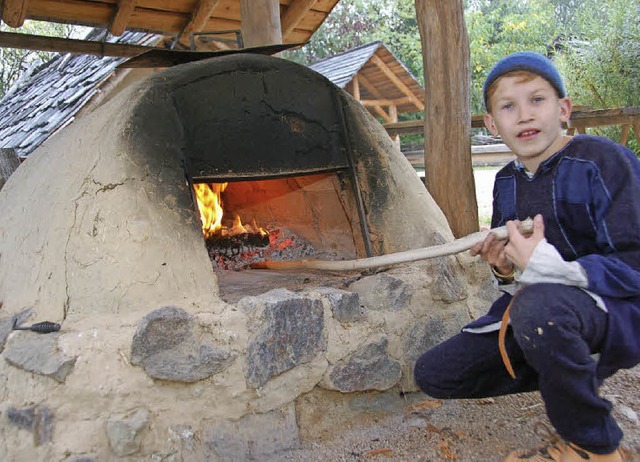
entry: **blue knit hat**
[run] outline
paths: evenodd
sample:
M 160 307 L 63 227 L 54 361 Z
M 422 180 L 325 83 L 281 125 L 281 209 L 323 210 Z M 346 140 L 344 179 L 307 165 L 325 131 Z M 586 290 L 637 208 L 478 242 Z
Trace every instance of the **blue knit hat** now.
M 529 51 L 512 53 L 498 62 L 490 72 L 483 86 L 483 94 L 485 106 L 488 110 L 487 102 L 488 98 L 488 89 L 498 78 L 507 73 L 515 71 L 527 71 L 539 75 L 548 81 L 557 91 L 560 98 L 566 97 L 566 93 L 562 78 L 557 69 L 550 59 L 538 53 Z

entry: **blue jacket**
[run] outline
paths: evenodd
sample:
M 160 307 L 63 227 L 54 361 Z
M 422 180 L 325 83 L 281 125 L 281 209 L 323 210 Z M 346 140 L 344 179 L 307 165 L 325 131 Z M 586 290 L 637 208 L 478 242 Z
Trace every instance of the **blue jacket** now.
M 566 261 L 578 261 L 587 273 L 589 291 L 600 296 L 605 303 L 609 314 L 609 327 L 598 365 L 598 375 L 603 378 L 611 375 L 618 369 L 632 367 L 640 362 L 640 162 L 630 150 L 605 138 L 578 134 L 563 149 L 540 165 L 535 175 L 530 178 L 518 162 L 511 162 L 497 173 L 494 188 L 492 227 L 502 226 L 509 220 L 517 219 L 522 220 L 542 213 L 545 223 L 545 237 L 558 251 Z M 485 326 L 500 320 L 512 295 L 505 294 L 492 305 L 488 314 L 472 323 L 473 327 Z

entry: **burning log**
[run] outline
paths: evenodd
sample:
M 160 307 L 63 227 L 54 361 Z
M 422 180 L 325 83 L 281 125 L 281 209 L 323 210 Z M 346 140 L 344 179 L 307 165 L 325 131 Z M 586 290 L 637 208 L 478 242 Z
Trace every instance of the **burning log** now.
M 470 249 L 475 245 L 483 241 L 492 232 L 500 241 L 509 238 L 506 226 L 492 229 L 471 234 L 448 243 L 384 255 L 367 258 L 345 261 L 303 260 L 278 262 L 274 261 L 256 262 L 249 264 L 252 269 L 277 269 L 281 270 L 294 269 L 313 269 L 333 271 L 348 271 L 366 269 L 403 263 L 456 254 Z M 533 230 L 533 220 L 528 219 L 520 223 L 520 231 L 524 234 L 531 234 Z

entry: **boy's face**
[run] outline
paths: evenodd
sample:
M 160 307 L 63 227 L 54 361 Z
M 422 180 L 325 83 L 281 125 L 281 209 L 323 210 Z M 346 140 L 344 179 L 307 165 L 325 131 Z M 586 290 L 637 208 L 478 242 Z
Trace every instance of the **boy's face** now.
M 530 172 L 535 172 L 540 164 L 561 149 L 569 140 L 562 135 L 561 123 L 568 121 L 571 113 L 571 101 L 567 98 L 558 98 L 556 91 L 548 81 L 536 75 L 533 79 L 523 79 L 523 77 L 506 74 L 495 82 L 495 90 L 490 97 L 491 112 L 485 115 L 485 124 L 494 136 L 500 135 L 507 146 L 511 149 Z

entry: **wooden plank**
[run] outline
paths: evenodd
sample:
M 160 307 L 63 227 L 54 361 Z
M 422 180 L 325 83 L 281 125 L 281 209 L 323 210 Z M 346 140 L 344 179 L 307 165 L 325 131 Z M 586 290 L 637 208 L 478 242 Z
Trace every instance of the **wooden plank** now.
M 290 3 L 281 19 L 282 35 L 283 39 L 287 37 L 318 0 L 296 0 Z
M 420 110 L 424 110 L 424 104 L 420 100 L 393 72 L 376 54 L 373 54 L 371 59 L 381 70 L 400 90 L 403 93 L 412 100 L 413 104 Z
M 366 90 L 378 99 L 384 99 L 382 95 L 378 91 L 369 81 L 364 75 L 358 74 L 359 81 Z M 381 106 L 373 106 L 373 110 L 382 118 L 388 123 L 394 123 L 391 119 Z M 390 137 L 394 134 L 389 133 Z
M 61 0 L 57 1 L 41 0 L 31 0 L 29 18 L 38 20 L 58 22 L 66 22 L 79 25 L 92 26 L 107 26 L 113 15 L 114 10 L 114 6 L 107 3 L 99 2 L 87 2 L 76 0 Z
M 619 108 L 599 110 L 580 110 L 572 112 L 570 120 L 566 127 L 570 133 L 592 127 L 612 125 L 640 124 L 640 107 L 627 107 L 623 108 Z M 413 120 L 409 121 L 404 121 L 392 124 L 385 124 L 384 126 L 390 134 L 395 134 L 422 133 L 424 129 L 423 120 Z M 471 128 L 484 128 L 484 114 L 476 114 L 471 116 Z
M 360 101 L 361 97 L 360 90 L 359 81 L 359 77 L 357 73 L 353 78 L 352 81 L 352 92 L 353 96 L 356 100 Z
M 31 35 L 6 32 L 0 32 L 0 47 L 48 51 L 53 52 L 85 54 L 101 56 L 124 57 L 132 57 L 144 52 L 158 49 L 153 47 L 123 44 L 119 44 L 53 37 Z
M 184 29 L 180 34 L 178 38 L 180 42 L 189 44 L 189 34 L 196 32 L 201 32 L 204 28 L 213 12 L 220 3 L 221 0 L 200 0 L 189 21 L 186 25 Z
M 516 157 L 511 150 L 505 144 L 496 144 L 494 145 L 483 145 L 471 146 L 471 156 L 473 166 L 490 165 L 504 165 L 512 160 Z M 402 152 L 413 167 L 419 169 L 425 168 L 424 150 Z
M 328 13 L 332 11 L 332 10 L 338 2 L 340 0 L 316 0 L 313 6 L 313 10 L 319 11 L 324 13 Z M 280 0 L 280 5 L 287 6 L 287 7 L 297 0 Z
M 393 99 L 364 99 L 360 100 L 361 104 L 368 106 L 372 106 L 376 105 L 381 106 L 396 106 L 410 102 L 414 101 L 408 97 Z
M 155 48 L 132 58 L 119 65 L 118 68 L 139 68 L 162 67 L 169 67 L 190 62 L 234 54 L 251 53 L 268 55 L 272 55 L 288 49 L 297 47 L 304 44 L 277 44 L 258 47 L 254 47 L 239 49 L 233 49 L 207 52 L 172 50 Z
M 626 146 L 628 141 L 631 124 L 626 124 L 622 126 L 622 128 L 620 142 L 620 144 Z
M 11 27 L 18 28 L 22 26 L 26 18 L 27 10 L 29 4 L 29 0 L 4 0 L 2 4 L 2 20 Z
M 112 4 L 101 2 L 88 2 L 77 0 L 58 0 L 54 1 L 44 0 L 31 0 L 29 18 L 46 21 L 67 22 L 80 25 L 108 27 L 116 7 Z M 189 17 L 189 13 L 179 13 L 156 10 L 147 10 L 138 6 L 131 15 L 128 25 L 128 29 L 147 30 L 160 33 L 176 33 L 181 31 Z
M 278 44 L 282 44 L 282 32 L 281 28 L 279 2 L 276 0 L 240 0 L 241 12 L 241 25 L 242 35 L 245 46 L 250 47 Z
M 117 11 L 113 18 L 109 27 L 110 33 L 115 36 L 119 36 L 123 34 L 126 29 L 129 20 L 136 7 L 137 0 L 118 0 L 117 7 Z

